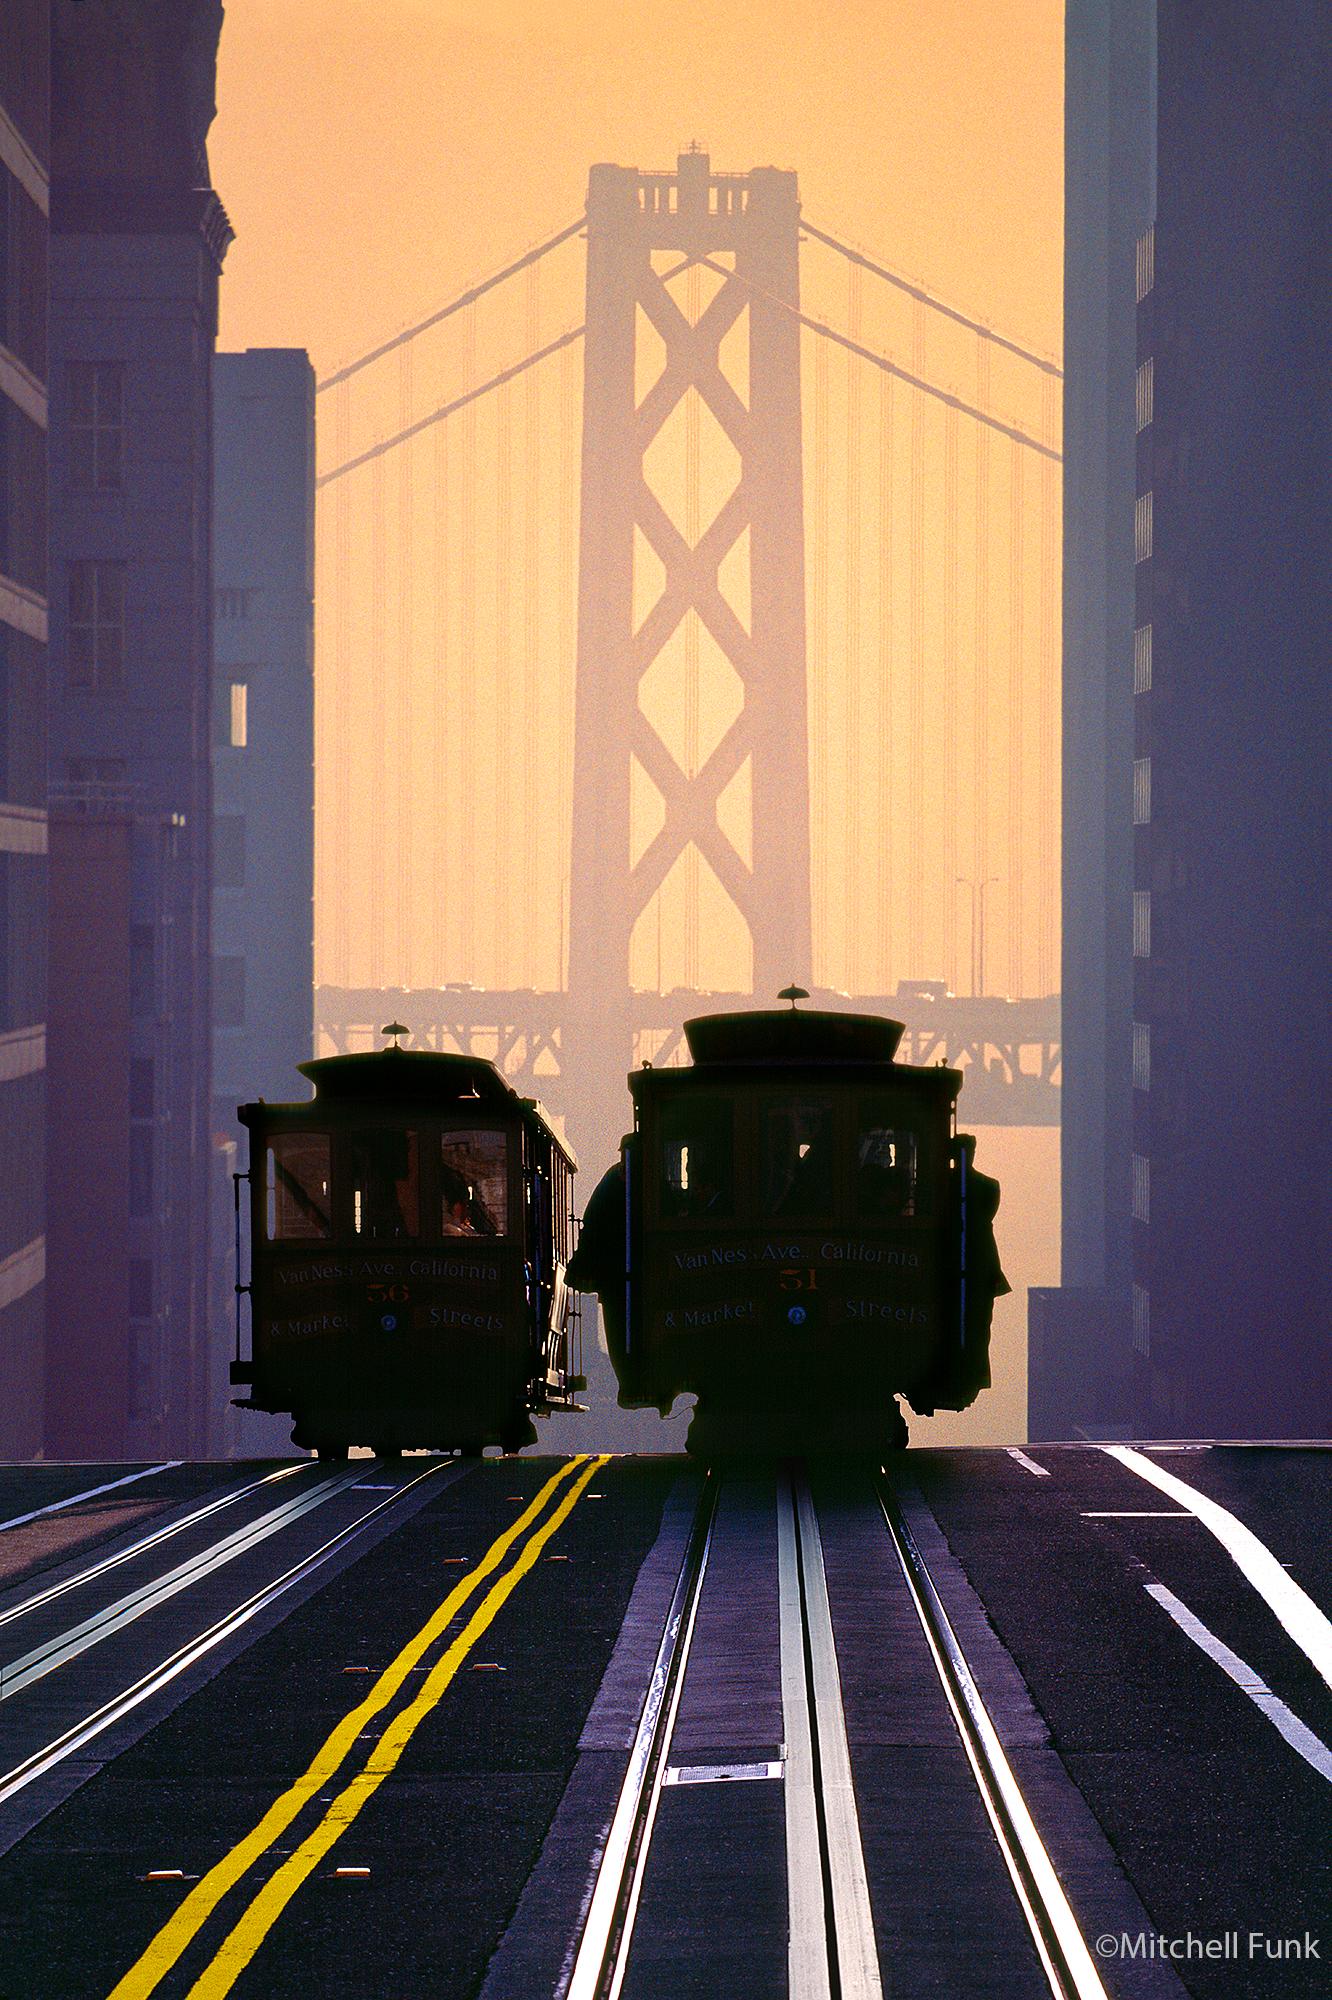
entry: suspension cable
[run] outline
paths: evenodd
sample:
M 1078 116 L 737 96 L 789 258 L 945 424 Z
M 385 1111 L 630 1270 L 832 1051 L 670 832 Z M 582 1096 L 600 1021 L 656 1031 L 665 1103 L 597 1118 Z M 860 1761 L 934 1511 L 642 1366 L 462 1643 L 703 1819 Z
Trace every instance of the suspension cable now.
M 943 302 L 923 288 L 801 218 L 801 233 L 826 245 L 851 261 L 878 276 L 936 312 L 1027 361 L 1048 374 L 1062 379 L 1063 370 L 1051 359 L 1021 345 Z
M 578 233 L 586 224 L 586 215 L 580 215 L 575 221 L 501 270 L 484 279 L 426 318 L 336 371 L 316 385 L 316 394 L 331 388 L 480 299 L 484 295 Z

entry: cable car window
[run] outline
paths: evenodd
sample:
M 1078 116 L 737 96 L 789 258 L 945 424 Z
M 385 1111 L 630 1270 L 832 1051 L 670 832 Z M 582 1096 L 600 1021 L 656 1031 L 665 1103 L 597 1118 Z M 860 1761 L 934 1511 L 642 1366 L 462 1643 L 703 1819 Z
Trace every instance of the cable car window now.
M 498 1236 L 507 1233 L 507 1137 L 503 1131 L 448 1131 L 441 1135 L 440 1169 L 441 1227 L 444 1236 Z
M 331 1234 L 330 1179 L 330 1141 L 327 1133 L 303 1132 L 273 1133 L 267 1147 L 266 1202 L 266 1226 L 268 1240 L 296 1241 L 326 1240 Z
M 661 1217 L 687 1219 L 731 1217 L 734 1209 L 732 1110 L 730 1103 L 681 1099 L 663 1106 L 661 1148 Z
M 818 1219 L 830 1216 L 833 1207 L 834 1179 L 833 1106 L 827 1098 L 803 1097 L 764 1108 L 761 1171 L 762 1204 L 765 1216 Z
M 918 1215 L 920 1208 L 917 1135 L 912 1130 L 893 1125 L 870 1109 L 861 1113 L 857 1142 L 856 1203 L 858 1213 L 867 1220 L 891 1220 Z
M 349 1138 L 353 1234 L 362 1239 L 377 1242 L 405 1241 L 420 1236 L 420 1177 L 419 1136 L 415 1130 L 396 1128 L 356 1131 Z

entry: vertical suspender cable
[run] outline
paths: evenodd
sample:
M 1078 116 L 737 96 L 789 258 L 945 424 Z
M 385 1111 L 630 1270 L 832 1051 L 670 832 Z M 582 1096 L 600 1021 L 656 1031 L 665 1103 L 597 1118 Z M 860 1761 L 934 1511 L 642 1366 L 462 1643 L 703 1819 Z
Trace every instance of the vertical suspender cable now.
M 1024 518 L 1025 458 L 1021 446 L 1010 444 L 1009 615 L 1009 754 L 1008 789 L 1009 853 L 1007 948 L 1007 984 L 1001 990 L 1020 996 L 1030 991 L 1026 976 L 1027 942 L 1025 932 L 1025 844 L 1031 834 L 1025 820 L 1025 523 Z
M 412 918 L 413 843 L 416 836 L 410 802 L 415 763 L 411 724 L 415 664 L 413 656 L 414 604 L 412 447 L 406 443 L 398 452 L 396 580 L 397 616 L 397 647 L 391 792 L 393 803 L 391 822 L 395 855 L 393 912 L 395 937 L 390 957 L 390 983 L 414 986 L 421 982 L 412 941 L 416 931 Z M 399 350 L 399 430 L 405 430 L 412 422 L 412 345 L 406 342 Z
M 957 990 L 957 930 L 958 702 L 958 558 L 959 524 L 958 491 L 959 420 L 956 410 L 947 409 L 944 415 L 943 579 L 942 607 L 943 647 L 943 787 L 942 872 L 944 888 L 942 899 L 942 959 L 944 974 L 951 990 Z
M 683 756 L 685 774 L 692 781 L 698 774 L 700 740 L 700 623 L 696 609 L 686 612 L 684 627 L 684 701 L 685 737 Z M 685 537 L 690 549 L 696 547 L 701 535 L 701 404 L 697 389 L 690 389 L 685 398 Z M 696 844 L 690 840 L 685 849 L 685 954 L 684 985 L 691 990 L 699 989 L 699 939 L 700 854 Z M 686 313 L 691 325 L 696 325 L 701 313 L 701 272 L 695 264 L 686 274 Z
M 578 471 L 577 442 L 581 426 L 575 351 L 567 347 L 560 356 L 560 442 L 558 539 L 559 597 L 558 617 L 560 702 L 557 726 L 558 764 L 556 796 L 559 802 L 560 853 L 562 857 L 558 886 L 559 931 L 555 986 L 563 992 L 568 986 L 567 948 L 570 886 L 569 862 L 570 842 L 576 654 Z
M 476 514 L 478 457 L 476 404 L 469 404 L 462 413 L 462 442 L 459 600 L 460 606 L 460 698 L 458 704 L 458 733 L 469 781 L 461 785 L 461 835 L 451 857 L 444 891 L 461 909 L 461 960 L 458 977 L 478 984 L 475 886 L 481 863 L 476 834 L 476 781 L 479 774 L 478 711 L 478 679 L 481 668 L 477 646 L 476 600 L 477 588 Z M 463 364 L 464 389 L 475 385 L 477 366 L 475 306 L 469 306 L 464 313 Z
M 911 417 L 910 565 L 907 806 L 910 838 L 919 852 L 923 830 L 923 798 L 925 639 L 925 505 L 926 469 L 924 397 L 917 391 L 912 394 Z M 918 978 L 928 975 L 923 956 L 924 871 L 914 864 L 909 873 L 907 943 L 909 976 Z M 925 308 L 916 300 L 912 307 L 912 371 L 923 379 L 925 372 Z
M 453 707 L 450 697 L 450 605 L 449 539 L 450 525 L 449 428 L 440 424 L 434 438 L 434 541 L 432 566 L 432 676 L 427 722 L 429 753 L 426 761 L 430 863 L 425 891 L 429 907 L 427 984 L 441 986 L 448 982 L 450 957 L 446 938 L 444 882 L 448 856 L 445 833 L 457 791 L 449 781 L 453 749 L 447 724 Z
M 821 340 L 815 344 L 812 470 L 814 527 L 811 566 L 811 609 L 809 639 L 809 718 L 811 761 L 811 803 L 814 891 L 812 919 L 815 979 L 830 978 L 829 947 L 829 863 L 826 819 L 829 803 L 828 691 L 828 587 L 830 516 L 829 493 L 829 360 L 827 343 Z
M 1039 858 L 1038 903 L 1040 927 L 1036 993 L 1044 995 L 1056 990 L 1058 979 L 1058 948 L 1055 925 L 1060 893 L 1058 880 L 1060 775 L 1058 742 L 1059 482 L 1053 460 L 1042 459 L 1040 469 L 1040 611 L 1038 672 L 1039 729 Z M 1042 377 L 1042 437 L 1046 443 L 1055 443 L 1057 401 L 1055 378 Z
M 846 975 L 851 993 L 864 991 L 864 973 L 859 914 L 864 906 L 862 875 L 862 831 L 865 810 L 861 774 L 861 584 L 862 528 L 861 487 L 863 464 L 861 428 L 861 363 L 857 357 L 847 352 L 846 501 L 844 584 L 846 707 L 845 883 L 844 905 Z M 848 265 L 848 319 L 850 336 L 859 342 L 862 330 L 862 272 L 858 264 Z
M 990 432 L 983 425 L 977 425 L 975 588 L 975 649 L 974 808 L 972 864 L 973 890 L 986 879 L 989 856 L 989 808 L 990 786 L 989 748 L 990 478 Z M 977 408 L 988 409 L 990 390 L 989 346 L 983 335 L 977 337 Z
M 384 821 L 387 770 L 386 669 L 386 519 L 383 460 L 375 459 L 371 466 L 371 627 L 369 697 L 370 714 L 363 719 L 371 742 L 370 798 L 362 847 L 367 856 L 372 911 L 371 962 L 370 984 L 380 986 L 386 983 L 386 950 L 385 927 L 386 875 L 390 863 Z
M 351 491 L 346 481 L 339 483 L 334 503 L 336 547 L 332 675 L 317 682 L 316 693 L 322 717 L 321 747 L 331 747 L 331 758 L 316 767 L 333 770 L 333 796 L 316 819 L 316 832 L 322 837 L 316 851 L 327 858 L 334 924 L 333 957 L 338 982 L 353 985 L 348 917 L 352 899 L 348 892 L 351 863 L 351 767 L 350 744 L 353 739 L 351 711 L 353 681 Z M 334 407 L 334 428 L 339 464 L 350 455 L 350 384 L 339 386 Z
M 880 376 L 878 540 L 879 552 L 878 586 L 880 723 L 878 796 L 881 802 L 878 847 L 879 862 L 875 903 L 876 991 L 891 992 L 896 950 L 892 919 L 894 830 L 897 795 L 893 765 L 894 645 L 894 604 L 893 581 L 894 545 L 893 378 L 885 373 Z
M 497 396 L 496 476 L 494 530 L 494 674 L 492 707 L 495 767 L 495 819 L 492 849 L 496 874 L 494 894 L 495 923 L 492 966 L 486 983 L 507 988 L 512 982 L 515 897 L 512 864 L 513 836 L 510 769 L 513 688 L 512 633 L 512 398 L 510 384 L 503 385 Z
M 539 767 L 540 727 L 540 634 L 541 370 L 535 367 L 525 376 L 523 442 L 524 501 L 523 510 L 523 689 L 523 806 L 521 816 L 523 848 L 522 948 L 516 975 L 529 988 L 537 985 L 539 900 L 538 849 L 541 828 Z M 525 352 L 532 353 L 540 346 L 540 262 L 529 265 L 526 275 Z

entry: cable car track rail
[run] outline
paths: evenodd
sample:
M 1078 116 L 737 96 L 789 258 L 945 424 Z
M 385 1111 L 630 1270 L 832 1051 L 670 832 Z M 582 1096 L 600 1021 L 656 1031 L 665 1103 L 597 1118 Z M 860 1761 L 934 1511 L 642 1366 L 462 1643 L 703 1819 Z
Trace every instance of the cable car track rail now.
M 471 1468 L 458 1461 L 439 1459 L 361 1513 L 308 1553 L 198 1633 L 190 1637 L 120 1691 L 0 1774 L 0 1807 L 166 1688 L 171 1682 L 224 1643 L 286 1593 L 304 1581 L 386 1511 L 398 1505 L 425 1481 L 448 1472 L 450 1485 Z M 365 1463 L 358 1463 L 355 1473 L 329 1483 L 339 1492 L 353 1485 L 365 1472 Z M 319 1498 L 333 1497 L 325 1491 Z
M 0 1628 L 34 1612 L 49 1603 L 187 1531 L 201 1521 L 302 1470 L 313 1461 L 296 1461 L 262 1477 L 225 1492 L 174 1521 L 162 1525 L 86 1567 L 0 1611 Z
M 890 1488 L 882 1481 L 876 1489 L 880 1507 L 932 1660 L 1044 1972 L 1056 2000 L 1107 2000 L 1106 1990 L 1002 1746 L 927 1565 Z

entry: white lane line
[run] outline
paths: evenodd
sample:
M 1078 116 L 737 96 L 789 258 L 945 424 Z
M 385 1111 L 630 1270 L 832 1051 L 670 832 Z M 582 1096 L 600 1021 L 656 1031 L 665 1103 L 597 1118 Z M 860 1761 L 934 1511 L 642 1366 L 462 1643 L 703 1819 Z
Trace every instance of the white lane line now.
M 1300 1720 L 1266 1685 L 1256 1671 L 1221 1641 L 1164 1585 L 1153 1583 L 1144 1586 L 1149 1594 L 1162 1605 L 1182 1631 L 1215 1662 L 1256 1705 L 1297 1753 L 1324 1779 L 1332 1783 L 1332 1750 Z
M 183 1461 L 167 1461 L 155 1464 L 38 1508 L 0 1523 L 0 1532 L 29 1523 L 43 1516 L 58 1512 L 115 1489 L 178 1466 Z
M 777 1510 L 780 1659 L 785 1765 L 785 1821 L 788 1887 L 788 1987 L 790 2000 L 830 2000 L 828 1955 L 808 1691 L 805 1662 L 794 1502 L 788 1479 L 779 1484 Z
M 820 1759 L 821 1786 L 842 2000 L 882 2000 L 882 1985 L 853 1782 L 830 1607 L 817 1520 L 809 1487 L 802 1477 L 796 1490 L 807 1621 Z
M 1006 1454 L 1036 1477 L 1047 1477 L 1051 1476 L 1049 1469 L 1032 1460 L 1026 1453 L 1015 1447 L 1009 1447 Z
M 1194 1514 L 1224 1548 L 1325 1682 L 1332 1688 L 1332 1623 L 1302 1588 L 1294 1582 L 1265 1544 L 1226 1509 L 1129 1446 L 1107 1445 L 1101 1449 Z

